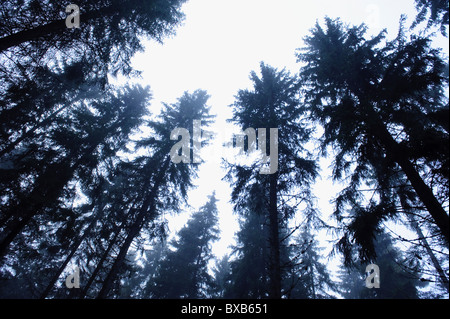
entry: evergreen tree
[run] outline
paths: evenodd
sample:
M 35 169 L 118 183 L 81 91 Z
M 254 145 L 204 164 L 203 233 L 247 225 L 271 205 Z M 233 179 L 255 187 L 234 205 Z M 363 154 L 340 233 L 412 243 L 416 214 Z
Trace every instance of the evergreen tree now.
M 256 299 L 267 298 L 269 294 L 269 283 L 268 236 L 267 217 L 256 212 L 241 213 L 240 230 L 236 233 L 237 244 L 232 253 L 237 256 L 230 263 L 230 284 L 225 288 L 224 297 L 234 299 Z
M 4 256 L 16 237 L 22 232 L 36 216 L 59 209 L 64 210 L 65 203 L 75 198 L 76 194 L 68 192 L 69 182 L 76 180 L 82 183 L 88 181 L 91 174 L 105 160 L 116 154 L 127 142 L 129 134 L 141 123 L 142 117 L 146 112 L 146 105 L 149 98 L 148 88 L 130 87 L 117 92 L 110 92 L 107 96 L 94 100 L 89 103 L 81 103 L 63 116 L 58 118 L 58 124 L 47 130 L 42 142 L 37 140 L 35 145 L 30 144 L 28 152 L 14 160 L 14 164 L 4 170 L 6 177 L 2 182 L 2 195 L 9 199 L 2 207 L 2 236 L 0 244 L 0 256 Z M 46 144 L 44 148 L 37 148 L 41 143 Z
M 11 53 L 21 60 L 40 60 L 47 61 L 46 57 L 70 59 L 79 56 L 84 56 L 89 61 L 95 61 L 95 67 L 90 70 L 102 75 L 105 81 L 107 73 L 116 74 L 120 72 L 127 74 L 131 73 L 130 59 L 134 53 L 143 49 L 140 36 L 149 37 L 161 41 L 163 37 L 172 34 L 183 18 L 180 8 L 185 0 L 164 0 L 148 1 L 132 0 L 120 1 L 116 0 L 96 1 L 81 0 L 77 2 L 80 12 L 80 24 L 79 28 L 68 29 L 66 25 L 66 4 L 56 0 L 34 1 L 7 0 L 2 3 L 2 9 L 0 13 L 0 52 L 7 54 Z
M 400 236 L 400 240 L 404 243 L 406 242 L 409 244 L 407 252 L 411 255 L 410 260 L 418 260 L 419 258 L 423 275 L 426 271 L 430 276 L 430 270 L 432 274 L 432 281 L 436 281 L 448 294 L 449 290 L 448 270 L 449 266 L 448 251 L 444 250 L 439 235 L 439 231 L 430 225 L 425 221 L 427 216 L 423 214 L 422 210 L 416 207 L 420 207 L 420 203 L 418 203 L 412 191 L 407 186 L 399 192 L 399 201 L 403 212 L 407 218 L 409 228 L 418 235 L 416 240 L 409 241 Z M 432 265 L 431 269 L 425 265 Z
M 209 289 L 212 285 L 212 277 L 208 271 L 208 264 L 210 259 L 213 258 L 211 250 L 211 243 L 218 239 L 219 230 L 217 226 L 217 209 L 216 204 L 217 200 L 214 194 L 209 196 L 209 200 L 199 211 L 194 214 L 184 227 L 179 232 L 177 238 L 171 242 L 172 249 L 169 249 L 159 266 L 156 276 L 148 282 L 147 291 L 151 298 L 167 299 L 192 298 L 190 299 L 208 297 Z
M 126 213 L 125 229 L 124 238 L 118 241 L 118 253 L 113 258 L 107 274 L 103 281 L 102 286 L 96 298 L 106 298 L 117 281 L 118 276 L 121 272 L 126 260 L 126 256 L 132 244 L 141 234 L 142 230 L 152 229 L 154 222 L 158 220 L 161 211 L 168 210 L 178 211 L 180 202 L 186 200 L 188 190 L 192 185 L 192 180 L 200 163 L 193 162 L 194 153 L 190 152 L 189 157 L 191 164 L 179 163 L 173 163 L 171 156 L 171 150 L 175 144 L 171 139 L 171 131 L 176 128 L 191 128 L 195 120 L 199 120 L 203 126 L 210 124 L 212 116 L 209 115 L 209 108 L 206 104 L 209 97 L 205 91 L 198 90 L 191 94 L 186 92 L 173 104 L 165 104 L 158 121 L 148 121 L 146 125 L 153 131 L 150 137 L 144 138 L 137 142 L 137 146 L 145 149 L 150 156 L 140 156 L 124 166 L 132 177 L 125 182 L 134 181 L 129 186 L 131 205 L 127 205 L 123 209 Z M 195 145 L 189 137 L 188 145 Z
M 413 28 L 428 18 L 427 27 L 435 26 L 439 27 L 441 32 L 443 36 L 448 36 L 447 32 L 447 28 L 449 24 L 449 0 L 415 0 L 416 8 L 418 12 L 417 16 L 411 28 Z
M 142 35 L 161 41 L 165 36 L 172 34 L 183 18 L 180 8 L 184 1 L 84 1 L 77 2 L 81 15 L 81 28 L 67 29 L 65 5 L 57 1 L 23 1 L 10 0 L 2 2 L 0 13 L 0 135 L 0 248 L 1 278 L 13 282 L 26 283 L 27 297 L 66 297 L 56 289 L 58 278 L 65 275 L 65 269 L 74 264 L 80 264 L 84 275 L 89 275 L 89 280 L 80 295 L 85 297 L 90 288 L 98 288 L 98 276 L 104 276 L 111 263 L 111 255 L 127 237 L 127 228 L 132 225 L 133 209 L 129 209 L 137 198 L 123 179 L 135 175 L 137 167 L 123 163 L 118 153 L 125 151 L 131 132 L 141 123 L 150 96 L 148 90 L 138 87 L 126 87 L 119 89 L 107 84 L 109 76 L 121 73 L 127 76 L 138 73 L 131 68 L 130 60 L 134 53 L 142 49 Z M 153 236 L 158 236 L 161 223 L 149 220 L 146 231 Z M 77 204 L 80 199 L 86 200 L 87 204 Z M 129 269 L 130 263 L 124 262 Z
M 291 287 L 288 296 L 293 299 L 323 299 L 332 298 L 331 292 L 336 290 L 335 284 L 330 277 L 326 266 L 321 262 L 322 250 L 318 245 L 317 241 L 311 233 L 309 229 L 305 228 L 298 236 L 292 246 L 294 247 L 293 251 L 295 255 L 292 259 L 295 264 L 291 270 Z
M 268 217 L 269 241 L 269 272 L 270 284 L 269 297 L 274 298 L 280 298 L 282 293 L 282 280 L 280 242 L 280 228 L 295 212 L 294 206 L 301 202 L 305 204 L 305 213 L 309 215 L 312 210 L 310 189 L 309 185 L 313 182 L 317 173 L 316 163 L 305 150 L 305 143 L 310 139 L 310 132 L 301 121 L 301 116 L 304 109 L 300 107 L 299 94 L 299 80 L 284 70 L 279 71 L 261 62 L 261 78 L 253 71 L 250 77 L 254 85 L 253 90 L 240 90 L 233 105 L 233 122 L 243 130 L 250 128 L 256 128 L 259 151 L 265 150 L 260 145 L 270 145 L 269 152 L 278 153 L 277 170 L 266 175 L 262 174 L 258 163 L 254 163 L 249 166 L 241 165 L 231 165 L 228 177 L 234 186 L 232 197 L 237 212 L 249 204 L 247 198 L 259 198 L 254 202 L 257 207 L 252 210 Z M 265 128 L 278 129 L 278 135 L 274 129 L 267 136 L 262 133 Z M 289 199 L 283 200 L 285 195 L 290 195 Z M 253 145 L 248 145 L 247 149 L 251 149 Z M 275 164 L 272 158 L 270 165 Z M 272 142 L 268 143 L 269 136 Z
M 155 238 L 164 236 L 164 223 L 158 217 L 161 210 L 177 210 L 180 200 L 184 200 L 198 164 L 187 165 L 171 163 L 169 152 L 174 143 L 170 139 L 171 127 L 186 127 L 195 120 L 203 120 L 204 126 L 210 122 L 205 104 L 208 98 L 205 92 L 186 93 L 176 104 L 167 105 L 161 116 L 162 121 L 152 121 L 147 123 L 153 130 L 149 138 L 141 140 L 139 146 L 146 149 L 149 155 L 130 160 L 118 156 L 119 151 L 126 151 L 125 146 L 130 147 L 128 136 L 135 127 L 141 123 L 148 99 L 148 92 L 138 87 L 133 87 L 84 104 L 67 115 L 66 126 L 55 126 L 53 135 L 48 131 L 48 137 L 55 137 L 55 145 L 66 146 L 71 152 L 60 158 L 75 168 L 62 180 L 61 170 L 56 170 L 49 162 L 48 174 L 53 174 L 60 184 L 52 185 L 56 202 L 39 200 L 50 198 L 43 196 L 23 198 L 30 204 L 43 206 L 41 210 L 22 211 L 23 216 L 12 213 L 13 203 L 4 207 L 12 212 L 2 211 L 5 222 L 3 230 L 7 236 L 2 238 L 5 248 L 12 244 L 15 253 L 6 255 L 2 269 L 2 277 L 10 283 L 25 281 L 30 282 L 32 297 L 103 297 L 110 293 L 118 296 L 125 293 L 120 287 L 120 280 L 127 281 L 134 262 L 126 259 L 129 250 L 131 259 L 135 250 L 130 250 L 131 244 L 142 245 L 142 238 Z M 66 267 L 76 264 L 80 266 L 85 282 L 78 295 L 66 295 L 66 291 L 55 290 L 58 278 L 67 276 Z M 81 192 L 87 199 L 87 204 L 69 205 Z M 35 187 L 35 194 L 49 193 L 49 187 Z M 30 224 L 25 223 L 25 217 L 30 219 Z M 82 157 L 76 163 L 78 152 Z M 37 267 L 39 271 L 31 270 Z
M 161 40 L 165 36 L 172 33 L 183 17 L 179 9 L 184 0 L 168 1 L 164 0 L 147 2 L 132 0 L 119 2 L 115 0 L 98 2 L 86 1 L 76 2 L 80 7 L 83 22 L 81 28 L 70 30 L 65 26 L 65 7 L 60 2 L 52 0 L 40 1 L 23 1 L 9 0 L 2 3 L 0 30 L 0 80 L 2 84 L 0 91 L 0 167 L 8 166 L 28 150 L 28 143 L 42 142 L 42 136 L 55 125 L 59 125 L 58 117 L 85 100 L 105 94 L 108 75 L 120 73 L 128 75 L 136 72 L 130 67 L 130 60 L 134 53 L 142 49 L 140 36 L 145 35 Z M 38 148 L 43 146 L 31 144 Z
M 448 183 L 449 157 L 447 124 L 435 120 L 435 114 L 448 112 L 448 100 L 443 93 L 444 85 L 449 81 L 444 72 L 445 66 L 438 50 L 431 48 L 429 39 L 413 37 L 407 42 L 402 25 L 397 38 L 382 45 L 385 35 L 384 31 L 374 38 L 367 40 L 363 37 L 367 30 L 366 26 L 348 27 L 339 21 L 326 18 L 326 30 L 317 24 L 311 35 L 305 38 L 306 47 L 298 53 L 298 59 L 306 64 L 300 69 L 305 93 L 305 102 L 311 112 L 312 118 L 325 126 L 322 141 L 323 150 L 331 145 L 335 151 L 333 178 L 341 181 L 346 173 L 351 174 L 348 185 L 336 199 L 336 219 L 344 224 L 346 208 L 353 209 L 350 221 L 344 227 L 345 235 L 338 244 L 342 251 L 348 251 L 354 243 L 362 247 L 361 256 L 367 260 L 374 257 L 373 238 L 385 221 L 399 217 L 398 202 L 399 186 L 393 178 L 387 178 L 390 173 L 401 174 L 427 211 L 448 248 L 449 224 L 448 215 L 443 206 L 448 197 Z M 372 200 L 366 203 L 360 187 L 365 183 L 373 188 Z
M 408 260 L 403 256 L 399 249 L 392 245 L 392 241 L 388 235 L 381 233 L 376 239 L 377 259 L 373 261 L 380 268 L 380 288 L 367 288 L 365 282 L 367 274 L 365 274 L 367 263 L 356 263 L 353 268 L 347 268 L 342 270 L 340 275 L 341 279 L 341 293 L 345 299 L 415 299 L 420 298 L 421 294 L 418 288 L 425 287 L 427 282 L 422 281 L 419 274 L 420 269 L 416 259 Z

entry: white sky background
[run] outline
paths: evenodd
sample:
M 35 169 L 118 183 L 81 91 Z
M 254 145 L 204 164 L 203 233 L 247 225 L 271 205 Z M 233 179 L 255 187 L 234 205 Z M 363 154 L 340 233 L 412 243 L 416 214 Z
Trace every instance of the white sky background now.
M 370 26 L 369 34 L 377 34 L 383 27 L 388 29 L 388 38 L 393 39 L 397 34 L 400 15 L 404 13 L 409 16 L 407 27 L 416 16 L 413 0 L 240 0 L 189 0 L 183 7 L 186 18 L 182 26 L 178 28 L 175 36 L 164 40 L 164 45 L 151 41 L 147 44 L 145 52 L 137 54 L 133 61 L 133 67 L 143 71 L 140 83 L 151 86 L 153 97 L 150 109 L 152 113 L 158 112 L 161 102 L 172 103 L 186 91 L 192 92 L 197 89 L 206 90 L 211 97 L 209 101 L 212 113 L 217 115 L 214 131 L 219 134 L 225 131 L 225 120 L 231 117 L 231 105 L 239 89 L 251 88 L 250 74 L 252 70 L 258 72 L 261 61 L 279 69 L 285 68 L 293 74 L 298 73 L 300 65 L 296 63 L 295 50 L 303 46 L 303 39 L 314 26 L 317 20 L 323 24 L 323 17 L 340 18 L 345 23 L 358 25 L 364 22 Z M 225 173 L 221 168 L 218 159 L 222 150 L 217 147 L 216 156 L 210 155 L 201 157 L 206 163 L 202 165 L 196 183 L 199 187 L 190 193 L 188 201 L 194 211 L 207 202 L 207 197 L 214 189 L 219 200 L 218 206 L 220 215 L 221 240 L 214 245 L 214 253 L 219 257 L 226 253 L 229 245 L 233 243 L 237 223 L 230 202 L 230 186 L 222 180 Z M 315 196 L 319 198 L 319 208 L 324 218 L 333 211 L 329 202 L 339 189 L 331 184 L 328 178 L 330 174 L 325 164 L 321 174 L 321 179 L 315 188 Z M 177 231 L 186 221 L 189 216 L 184 211 L 178 218 L 171 218 L 170 228 L 171 232 Z M 441 40 L 438 45 L 448 54 L 448 40 Z

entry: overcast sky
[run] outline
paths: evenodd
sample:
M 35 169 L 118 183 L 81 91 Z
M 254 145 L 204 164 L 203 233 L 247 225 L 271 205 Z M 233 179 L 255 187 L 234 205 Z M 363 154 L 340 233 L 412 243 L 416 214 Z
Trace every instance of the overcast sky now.
M 414 0 L 241 0 L 189 0 L 183 7 L 186 18 L 173 37 L 166 39 L 162 45 L 154 42 L 148 42 L 145 51 L 136 55 L 133 64 L 136 69 L 144 71 L 140 83 L 151 86 L 153 97 L 151 111 L 156 112 L 162 102 L 172 103 L 186 91 L 201 89 L 206 90 L 210 96 L 209 104 L 212 108 L 212 113 L 217 115 L 214 131 L 220 135 L 226 130 L 224 121 L 232 115 L 230 106 L 234 101 L 234 96 L 239 90 L 251 87 L 249 75 L 252 70 L 258 71 L 260 61 L 280 69 L 285 68 L 292 73 L 297 73 L 300 65 L 296 63 L 295 50 L 303 46 L 302 40 L 317 21 L 322 22 L 325 15 L 334 18 L 340 17 L 343 22 L 358 25 L 364 22 L 368 25 L 370 34 L 375 34 L 384 28 L 388 29 L 388 38 L 394 38 L 397 34 L 400 16 L 403 12 L 408 15 L 410 21 L 415 17 Z M 220 221 L 222 239 L 215 247 L 215 253 L 221 256 L 232 241 L 236 227 L 235 217 L 229 204 L 230 188 L 222 179 L 224 174 L 217 157 L 210 154 L 202 157 L 206 163 L 202 165 L 197 182 L 198 188 L 190 193 L 189 204 L 197 209 L 207 201 L 207 195 L 216 190 L 219 201 Z M 329 172 L 324 168 L 321 181 L 315 188 L 323 216 L 327 216 L 332 208 L 328 203 L 338 188 L 333 189 L 328 179 Z M 185 214 L 171 223 L 170 228 L 173 232 L 184 224 L 188 215 Z M 438 43 L 448 52 L 448 40 L 442 40 Z M 216 156 L 222 150 L 215 148 Z

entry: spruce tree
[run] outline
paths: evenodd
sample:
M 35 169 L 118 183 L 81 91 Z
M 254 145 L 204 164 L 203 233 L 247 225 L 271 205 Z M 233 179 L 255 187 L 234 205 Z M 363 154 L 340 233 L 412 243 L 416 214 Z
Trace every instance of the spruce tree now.
M 267 217 L 257 212 L 248 210 L 240 213 L 240 229 L 236 235 L 237 243 L 233 250 L 231 257 L 235 257 L 230 262 L 230 284 L 225 288 L 224 297 L 234 299 L 260 299 L 269 297 L 269 246 L 268 244 L 269 236 L 267 224 Z
M 294 206 L 302 202 L 304 206 L 304 213 L 309 214 L 312 210 L 312 198 L 309 187 L 317 175 L 317 168 L 316 163 L 304 148 L 310 137 L 310 131 L 302 121 L 302 113 L 306 110 L 300 105 L 299 94 L 299 80 L 284 70 L 279 71 L 261 62 L 261 77 L 252 71 L 250 78 L 254 87 L 250 90 L 240 90 L 233 105 L 233 115 L 232 122 L 238 125 L 243 131 L 253 127 L 257 132 L 258 150 L 262 151 L 261 144 L 270 145 L 268 152 L 277 152 L 277 170 L 266 175 L 261 174 L 260 163 L 253 163 L 249 165 L 231 165 L 228 176 L 234 187 L 232 197 L 237 212 L 249 204 L 248 198 L 259 198 L 257 211 L 268 218 L 269 240 L 269 258 L 270 298 L 281 298 L 282 292 L 282 279 L 280 247 L 281 243 L 280 229 L 295 213 Z M 263 130 L 268 130 L 269 134 L 265 135 Z M 252 145 L 247 145 L 247 149 L 252 149 Z M 271 165 L 275 164 L 271 158 Z M 287 194 L 289 199 L 285 198 Z
M 88 181 L 90 175 L 105 159 L 116 154 L 125 144 L 130 133 L 141 123 L 142 117 L 146 112 L 146 107 L 149 97 L 148 88 L 130 87 L 117 92 L 110 91 L 108 95 L 88 103 L 80 103 L 70 111 L 57 118 L 57 124 L 46 131 L 45 136 L 28 146 L 29 150 L 24 155 L 15 159 L 11 167 L 5 169 L 8 178 L 4 180 L 1 191 L 3 196 L 7 196 L 9 200 L 2 208 L 2 236 L 0 244 L 0 256 L 4 256 L 14 240 L 30 222 L 37 215 L 52 211 L 65 204 L 57 201 L 64 198 L 64 191 L 72 180 L 77 180 L 81 182 Z M 36 148 L 41 144 L 43 148 Z
M 165 299 L 175 299 L 184 298 L 195 299 L 208 297 L 212 283 L 212 277 L 208 271 L 208 263 L 213 258 L 211 250 L 211 246 L 212 242 L 218 239 L 219 230 L 217 226 L 218 219 L 217 218 L 218 211 L 216 205 L 217 200 L 213 194 L 205 205 L 195 212 L 185 226 L 178 232 L 177 237 L 170 244 L 171 248 L 164 257 L 158 268 L 157 274 L 149 282 L 147 288 L 148 296 L 152 298 Z
M 90 70 L 102 75 L 105 81 L 108 73 L 116 74 L 120 72 L 127 75 L 133 71 L 130 65 L 130 59 L 134 53 L 143 49 L 140 36 L 149 37 L 160 41 L 166 36 L 172 34 L 183 18 L 180 8 L 185 0 L 159 0 L 151 1 L 129 0 L 124 1 L 112 0 L 94 2 L 84 0 L 76 1 L 80 11 L 80 27 L 69 29 L 66 25 L 66 4 L 54 0 L 36 1 L 27 1 L 9 0 L 3 2 L 0 14 L 0 52 L 6 54 L 12 54 L 21 62 L 25 60 L 31 61 L 30 57 L 45 61 L 48 56 L 60 60 L 62 57 L 69 60 L 78 56 L 85 56 L 87 61 L 95 61 L 95 67 Z
M 288 281 L 290 284 L 289 298 L 296 299 L 324 299 L 333 298 L 332 292 L 336 291 L 336 286 L 331 278 L 328 270 L 326 266 L 321 260 L 323 248 L 318 246 L 318 242 L 311 233 L 311 231 L 307 226 L 297 236 L 291 246 L 292 254 L 295 254 L 291 259 L 293 264 L 290 270 L 290 277 Z
M 430 39 L 415 36 L 407 41 L 402 24 L 397 37 L 391 41 L 385 40 L 385 31 L 370 39 L 364 37 L 368 27 L 363 25 L 352 27 L 345 26 L 341 21 L 327 18 L 325 29 L 317 23 L 311 35 L 305 38 L 305 47 L 298 52 L 299 61 L 304 63 L 301 72 L 305 95 L 305 103 L 310 111 L 313 119 L 323 125 L 324 131 L 321 141 L 324 150 L 331 146 L 335 152 L 333 178 L 342 181 L 349 174 L 349 183 L 336 200 L 336 219 L 343 223 L 345 212 L 353 209 L 353 223 L 345 223 L 345 234 L 339 244 L 343 251 L 356 243 L 368 248 L 365 252 L 367 258 L 373 257 L 372 239 L 384 222 L 400 216 L 396 200 L 398 185 L 393 178 L 386 178 L 390 172 L 401 173 L 427 211 L 431 220 L 438 228 L 441 236 L 448 247 L 449 227 L 448 214 L 443 206 L 448 199 L 448 174 L 449 166 L 448 129 L 436 120 L 436 114 L 448 112 L 448 101 L 443 92 L 448 79 L 445 73 L 445 65 L 438 50 L 431 48 Z M 372 201 L 363 203 L 364 199 L 361 188 L 365 183 L 374 189 Z
M 415 299 L 420 298 L 421 294 L 419 288 L 427 286 L 427 282 L 422 280 L 420 276 L 420 267 L 416 259 L 407 260 L 400 250 L 394 246 L 390 237 L 385 233 L 381 233 L 376 238 L 375 244 L 377 253 L 377 259 L 372 261 L 379 267 L 380 273 L 380 288 L 372 288 L 370 289 L 366 287 L 366 279 L 368 275 L 365 272 L 368 263 L 362 262 L 356 262 L 353 267 L 342 269 L 340 276 L 341 278 L 341 293 L 345 299 Z
M 178 211 L 180 203 L 187 199 L 187 192 L 192 186 L 192 179 L 195 175 L 200 163 L 195 163 L 193 159 L 195 155 L 191 150 L 189 154 L 190 163 L 173 163 L 171 151 L 175 143 L 171 138 L 172 129 L 183 128 L 187 130 L 194 126 L 194 121 L 199 121 L 203 127 L 210 125 L 212 117 L 209 113 L 209 108 L 206 104 L 209 97 L 205 91 L 198 90 L 190 94 L 186 91 L 174 104 L 166 104 L 158 119 L 149 121 L 146 123 L 152 133 L 148 138 L 143 138 L 136 143 L 138 148 L 144 148 L 149 156 L 140 156 L 125 165 L 133 176 L 134 183 L 129 187 L 131 203 L 124 208 L 127 216 L 124 238 L 119 239 L 117 248 L 118 252 L 112 259 L 97 298 L 107 298 L 125 263 L 127 254 L 132 244 L 140 235 L 142 231 L 151 228 L 152 223 L 158 220 L 160 213 L 164 210 Z M 188 140 L 188 145 L 194 145 L 192 138 Z

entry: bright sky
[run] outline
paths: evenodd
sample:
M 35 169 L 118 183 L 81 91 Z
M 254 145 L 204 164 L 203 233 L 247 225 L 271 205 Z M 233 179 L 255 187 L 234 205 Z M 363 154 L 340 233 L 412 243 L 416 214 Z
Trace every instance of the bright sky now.
M 252 70 L 259 71 L 260 61 L 280 69 L 285 68 L 292 73 L 297 73 L 299 69 L 295 56 L 295 50 L 303 46 L 302 40 L 317 21 L 322 22 L 325 16 L 340 17 L 343 22 L 358 25 L 364 22 L 370 26 L 369 33 L 376 34 L 383 28 L 387 28 L 389 39 L 397 35 L 400 15 L 404 13 L 409 16 L 408 26 L 416 14 L 413 0 L 241 0 L 189 0 L 183 7 L 186 18 L 174 37 L 165 40 L 163 45 L 153 42 L 148 43 L 146 51 L 137 55 L 134 60 L 134 67 L 143 72 L 142 84 L 150 85 L 153 93 L 152 113 L 158 109 L 161 101 L 172 103 L 186 91 L 192 92 L 197 89 L 205 89 L 210 95 L 209 105 L 217 116 L 214 131 L 219 134 L 226 132 L 224 121 L 231 117 L 231 110 L 228 106 L 234 102 L 234 96 L 238 90 L 252 86 L 248 76 Z M 202 156 L 206 163 L 202 165 L 197 182 L 198 188 L 190 193 L 189 204 L 197 209 L 207 201 L 207 196 L 216 190 L 220 215 L 221 239 L 214 247 L 214 252 L 219 256 L 223 255 L 232 242 L 237 226 L 230 202 L 230 187 L 221 180 L 224 175 L 216 156 Z M 328 179 L 329 173 L 325 166 L 322 174 L 322 179 L 315 188 L 323 216 L 327 216 L 333 210 L 329 203 L 338 189 L 332 187 Z M 173 219 L 169 228 L 174 231 L 184 224 L 189 215 L 184 214 L 179 218 Z M 440 40 L 439 45 L 448 53 L 448 40 Z M 216 152 L 222 151 L 217 147 Z

